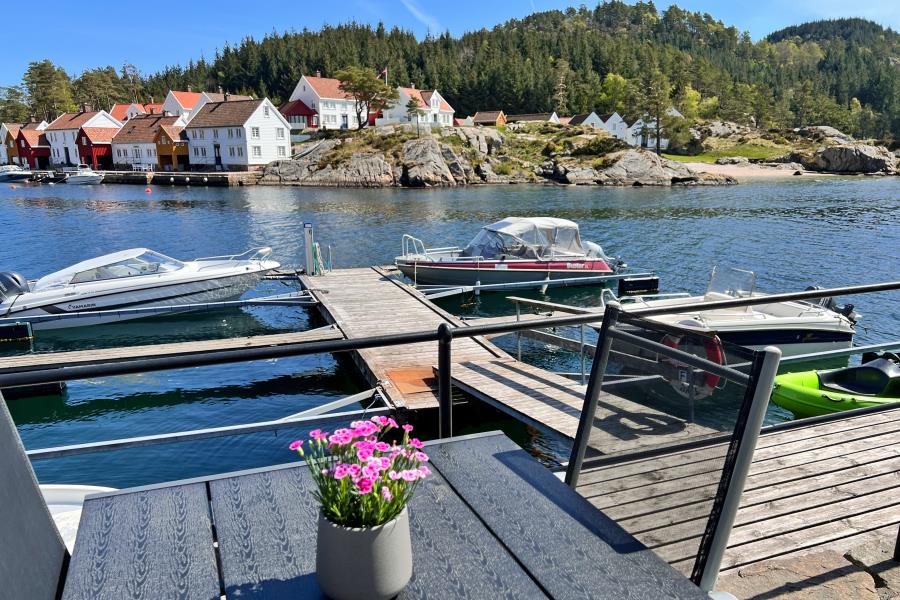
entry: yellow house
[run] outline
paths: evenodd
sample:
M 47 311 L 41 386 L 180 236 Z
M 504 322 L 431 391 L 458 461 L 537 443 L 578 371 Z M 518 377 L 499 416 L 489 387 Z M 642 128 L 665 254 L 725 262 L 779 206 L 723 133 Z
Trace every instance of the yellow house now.
M 9 164 L 19 164 L 18 155 L 18 149 L 16 145 L 16 140 L 22 124 L 12 123 L 4 123 L 0 126 L 0 130 L 3 134 L 2 142 L 4 150 L 0 155 L 5 157 L 5 162 Z M 1 165 L 4 161 L 0 160 Z
M 158 165 L 160 171 L 184 171 L 189 170 L 189 157 L 188 140 L 183 126 L 175 125 L 163 125 L 159 129 L 154 140 L 156 144 Z
M 472 119 L 474 125 L 495 126 L 507 125 L 507 117 L 503 111 L 482 111 L 476 112 Z

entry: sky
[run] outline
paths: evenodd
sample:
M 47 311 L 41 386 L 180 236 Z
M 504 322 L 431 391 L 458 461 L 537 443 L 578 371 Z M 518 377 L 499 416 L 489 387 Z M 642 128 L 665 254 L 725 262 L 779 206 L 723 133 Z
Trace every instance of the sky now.
M 494 0 L 486 8 L 481 0 L 340 0 L 336 3 L 215 0 L 197 0 L 176 4 L 174 10 L 131 8 L 130 3 L 88 3 L 57 0 L 42 1 L 42 14 L 55 16 L 40 20 L 40 26 L 16 30 L 15 24 L 8 30 L 14 38 L 26 35 L 30 40 L 15 40 L 0 61 L 0 85 L 17 85 L 29 62 L 48 58 L 75 76 L 88 67 L 133 63 L 144 73 L 153 73 L 167 65 L 183 64 L 202 55 L 209 58 L 227 42 L 236 43 L 248 35 L 257 38 L 273 31 L 312 29 L 353 20 L 373 24 L 379 21 L 413 31 L 420 39 L 428 32 L 449 31 L 456 36 L 471 30 L 491 27 L 510 18 L 520 18 L 533 12 L 577 6 L 579 1 L 551 0 Z M 782 27 L 817 19 L 859 16 L 900 31 L 899 0 L 686 0 L 674 2 L 684 9 L 704 12 L 759 39 Z M 6 24 L 34 23 L 35 16 L 29 2 L 8 2 L 3 11 Z M 660 11 L 673 2 L 657 0 Z M 584 2 L 593 8 L 595 2 Z

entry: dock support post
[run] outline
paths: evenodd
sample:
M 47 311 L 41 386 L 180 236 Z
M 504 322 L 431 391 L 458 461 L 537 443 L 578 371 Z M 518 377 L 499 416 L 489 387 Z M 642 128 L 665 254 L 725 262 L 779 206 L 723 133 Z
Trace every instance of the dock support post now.
M 580 327 L 580 371 L 581 377 L 580 381 L 581 385 L 585 385 L 586 381 L 586 373 L 585 350 L 585 325 L 581 323 Z
M 303 226 L 304 238 L 305 266 L 307 275 L 312 276 L 317 275 L 316 270 L 317 271 L 313 253 L 314 243 L 314 232 L 312 223 L 308 222 L 304 222 Z
M 599 332 L 597 351 L 593 361 L 581 415 L 565 477 L 565 483 L 572 488 L 576 488 L 587 447 L 601 391 L 603 378 L 607 365 L 613 337 L 607 335 L 607 331 L 616 323 L 620 309 L 619 303 L 611 302 L 604 312 L 604 317 Z
M 438 389 L 439 411 L 439 438 L 452 438 L 452 391 L 451 368 L 451 348 L 453 336 L 452 330 L 447 323 L 441 323 L 438 328 L 439 339 L 438 344 Z
M 898 527 L 898 531 L 897 540 L 895 544 L 895 547 L 893 555 L 893 560 L 896 562 L 900 562 L 900 527 Z
M 521 344 L 521 338 L 522 336 L 521 331 L 516 330 L 516 337 L 517 359 L 520 363 L 522 359 Z M 521 319 L 521 310 L 519 302 L 515 302 L 516 312 L 516 320 L 518 323 Z
M 736 516 L 765 415 L 782 352 L 774 346 L 768 346 L 763 351 L 763 358 L 756 380 L 751 404 L 726 493 L 713 535 L 699 584 L 701 590 L 711 593 L 714 589 Z

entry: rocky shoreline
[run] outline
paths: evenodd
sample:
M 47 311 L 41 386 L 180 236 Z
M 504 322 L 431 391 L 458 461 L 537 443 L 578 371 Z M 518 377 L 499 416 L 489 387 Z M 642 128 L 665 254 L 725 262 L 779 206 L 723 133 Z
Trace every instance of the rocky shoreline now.
M 310 143 L 296 158 L 269 164 L 258 182 L 263 185 L 293 185 L 355 187 L 450 187 L 489 184 L 518 184 L 648 186 L 722 185 L 737 183 L 733 177 L 705 173 L 642 149 L 622 148 L 608 137 L 588 129 L 576 131 L 576 135 L 554 136 L 526 130 L 502 133 L 492 128 L 476 127 L 454 127 L 435 132 L 416 132 L 414 127 L 400 126 L 356 132 L 343 138 Z

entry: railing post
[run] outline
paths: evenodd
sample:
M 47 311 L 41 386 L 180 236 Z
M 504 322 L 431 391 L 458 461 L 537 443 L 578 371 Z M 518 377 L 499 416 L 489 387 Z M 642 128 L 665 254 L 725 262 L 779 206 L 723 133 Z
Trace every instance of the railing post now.
M 441 323 L 438 328 L 438 389 L 439 411 L 439 438 L 446 438 L 452 437 L 452 391 L 451 368 L 451 348 L 453 336 L 452 328 L 446 323 Z
M 581 377 L 580 382 L 583 386 L 586 382 L 586 373 L 585 350 L 585 325 L 581 323 L 580 328 L 580 369 Z
M 521 362 L 522 358 L 521 351 L 521 331 L 517 329 L 516 334 L 517 360 Z M 516 310 L 516 322 L 519 322 L 521 318 L 521 310 L 520 305 L 518 301 L 515 302 Z
M 565 477 L 566 484 L 575 489 L 587 447 L 600 394 L 604 373 L 607 367 L 612 338 L 606 333 L 617 321 L 621 306 L 616 302 L 610 302 L 604 310 L 604 318 L 600 327 L 597 348 L 593 362 L 577 431 Z
M 893 556 L 893 560 L 900 563 L 900 527 L 898 527 L 898 533 L 894 551 Z
M 771 345 L 763 350 L 764 355 L 755 384 L 752 401 L 729 483 L 707 556 L 699 586 L 705 592 L 713 591 L 736 516 L 759 436 L 771 394 L 782 351 Z

